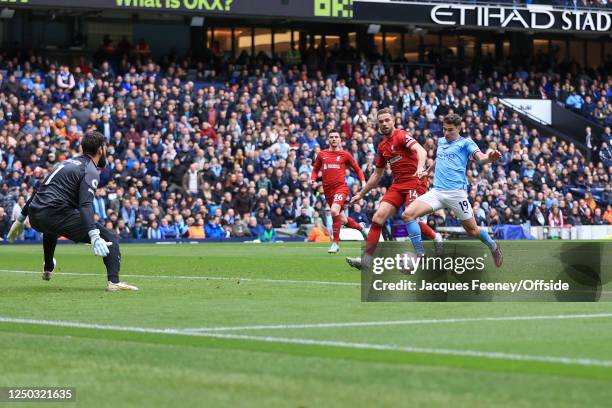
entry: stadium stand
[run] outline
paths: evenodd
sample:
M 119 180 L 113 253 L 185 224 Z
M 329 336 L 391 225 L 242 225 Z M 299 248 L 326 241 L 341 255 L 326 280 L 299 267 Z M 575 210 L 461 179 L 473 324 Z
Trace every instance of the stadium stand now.
M 411 131 L 433 159 L 437 138 L 442 134 L 441 117 L 451 111 L 463 115 L 462 136 L 472 137 L 482 150 L 499 149 L 504 156 L 498 166 L 469 166 L 470 195 L 479 225 L 599 225 L 612 223 L 612 131 L 612 61 L 609 57 L 600 70 L 583 70 L 577 63 L 555 64 L 555 56 L 541 54 L 524 66 L 498 66 L 485 59 L 480 67 L 466 66 L 442 73 L 427 65 L 409 65 L 382 55 L 369 59 L 353 50 L 314 50 L 273 59 L 262 53 L 253 58 L 245 54 L 233 59 L 210 53 L 203 61 L 169 55 L 158 61 L 151 59 L 144 44 L 103 45 L 91 64 L 84 59 L 75 66 L 57 65 L 41 55 L 3 55 L 0 61 L 0 239 L 4 236 L 37 182 L 43 178 L 55 163 L 79 152 L 79 137 L 87 130 L 96 129 L 108 139 L 109 165 L 102 173 L 94 204 L 96 216 L 122 238 L 145 239 L 256 237 L 265 236 L 264 224 L 280 228 L 315 223 L 331 224 L 322 191 L 311 191 L 306 182 L 317 153 L 326 147 L 325 136 L 330 129 L 341 129 L 347 149 L 359 163 L 368 178 L 373 172 L 376 146 L 379 141 L 374 120 L 378 108 L 391 107 L 396 113 L 396 124 Z M 569 140 L 541 134 L 499 102 L 499 96 L 536 96 L 556 100 L 606 128 L 602 136 L 579 135 L 588 149 L 581 151 Z M 391 179 L 388 173 L 379 187 L 363 202 L 350 208 L 353 217 L 368 222 Z M 433 226 L 459 226 L 452 214 L 441 212 L 429 217 Z M 356 177 L 347 173 L 347 182 L 353 193 L 359 189 Z M 26 227 L 24 239 L 38 239 L 37 232 Z M 429 55 L 429 63 L 437 64 L 439 56 Z

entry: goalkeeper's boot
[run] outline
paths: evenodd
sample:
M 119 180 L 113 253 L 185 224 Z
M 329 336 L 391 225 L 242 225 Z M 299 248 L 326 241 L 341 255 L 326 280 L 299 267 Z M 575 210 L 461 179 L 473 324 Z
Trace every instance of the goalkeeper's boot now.
M 333 242 L 328 251 L 328 253 L 333 254 L 339 252 L 340 247 L 338 243 L 334 242 Z
M 367 240 L 368 232 L 369 232 L 366 228 L 366 226 L 364 222 L 360 223 L 360 224 L 362 228 L 360 232 L 365 242 L 366 238 Z
M 135 286 L 129 284 L 125 282 L 121 282 L 115 283 L 108 281 L 106 290 L 110 292 L 125 291 L 138 291 L 139 289 Z
M 56 260 L 57 259 L 53 258 L 53 264 L 51 268 L 50 268 L 44 264 L 43 263 L 43 268 L 42 279 L 47 281 L 51 280 L 51 279 L 56 268 Z
M 500 268 L 503 262 L 503 254 L 500 246 L 499 241 L 495 241 L 496 246 L 494 250 L 491 251 L 493 256 L 496 267 Z

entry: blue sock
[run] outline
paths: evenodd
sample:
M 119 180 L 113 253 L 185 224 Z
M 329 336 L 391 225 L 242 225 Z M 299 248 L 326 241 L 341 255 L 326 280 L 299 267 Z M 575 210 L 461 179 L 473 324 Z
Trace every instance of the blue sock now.
M 489 236 L 487 229 L 483 227 L 484 228 L 480 228 L 480 230 L 479 239 L 492 250 L 495 250 L 496 246 L 496 244 L 493 239 Z
M 421 238 L 421 231 L 419 225 L 417 221 L 413 220 L 413 221 L 408 222 L 407 227 L 408 235 L 418 256 L 425 253 Z

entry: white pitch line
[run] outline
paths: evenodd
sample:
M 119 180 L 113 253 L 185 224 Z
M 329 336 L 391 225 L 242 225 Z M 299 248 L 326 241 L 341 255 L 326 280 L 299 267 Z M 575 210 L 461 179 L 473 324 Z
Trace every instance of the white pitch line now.
M 264 283 L 287 284 L 323 285 L 360 287 L 360 283 L 346 282 L 323 281 L 301 280 L 290 280 L 276 279 L 256 278 L 234 277 L 204 276 L 161 275 L 147 275 L 125 274 L 121 274 L 122 277 L 141 278 L 150 278 L 154 279 L 158 278 L 167 279 L 200 280 L 238 281 Z M 71 272 L 58 272 L 53 275 L 78 276 L 101 276 L 103 274 Z M 29 274 L 42 274 L 38 271 L 12 270 L 0 269 L 0 273 Z
M 128 326 L 107 325 L 103 324 L 60 321 L 43 320 L 22 318 L 2 317 L 0 315 L 0 323 L 13 323 L 35 325 L 51 326 L 77 328 L 94 329 L 103 330 L 120 331 L 140 333 L 163 334 L 187 334 L 181 329 L 174 329 L 170 328 L 166 329 L 151 328 L 147 328 Z
M 327 346 L 345 348 L 368 350 L 373 350 L 396 351 L 410 353 L 420 353 L 468 357 L 477 357 L 482 358 L 521 361 L 556 363 L 572 365 L 612 367 L 612 361 L 606 360 L 599 360 L 587 358 L 576 358 L 552 356 L 530 355 L 519 354 L 500 352 L 492 352 L 468 350 L 445 349 L 404 346 L 389 344 L 380 344 L 349 342 L 340 341 L 277 337 L 210 333 L 198 333 L 207 337 L 248 340 L 278 343 L 305 345 Z
M 183 329 L 192 332 L 207 332 L 230 331 L 281 329 L 331 328 L 354 327 L 389 326 L 398 325 L 437 324 L 495 321 L 522 321 L 545 320 L 572 319 L 605 318 L 612 317 L 612 313 L 602 313 L 598 314 L 582 314 L 560 315 L 520 316 L 481 317 L 471 318 L 424 319 L 381 321 L 357 322 L 318 323 L 306 324 L 290 324 L 270 325 L 228 326 L 201 328 Z
M 498 352 L 429 348 L 393 345 L 394 344 L 379 344 L 293 338 L 214 333 L 204 332 L 197 333 L 178 329 L 164 329 L 121 326 L 55 321 L 0 317 L 0 323 L 13 323 L 91 329 L 156 334 L 164 334 L 240 340 L 246 340 L 263 342 L 302 345 L 311 345 L 366 350 L 396 351 L 410 353 L 420 353 L 455 356 L 470 357 L 519 361 L 555 363 L 568 365 L 612 367 L 612 361 L 587 358 L 576 358 L 553 356 L 532 355 Z

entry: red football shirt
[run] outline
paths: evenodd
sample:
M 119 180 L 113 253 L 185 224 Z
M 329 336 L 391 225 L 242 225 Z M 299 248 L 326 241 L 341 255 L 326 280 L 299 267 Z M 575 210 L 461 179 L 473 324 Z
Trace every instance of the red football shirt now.
M 319 171 L 322 171 L 322 176 L 323 186 L 325 191 L 330 191 L 341 186 L 346 186 L 346 171 L 347 165 L 353 169 L 357 175 L 360 181 L 364 181 L 365 177 L 361 169 L 353 158 L 351 154 L 343 150 L 336 151 L 332 151 L 328 149 L 320 152 L 317 157 L 312 171 L 311 180 L 317 180 Z
M 410 149 L 416 142 L 405 130 L 397 129 L 392 135 L 379 142 L 375 166 L 378 168 L 384 168 L 389 162 L 394 178 L 393 184 L 415 184 L 418 180 L 414 175 L 417 170 L 418 160 L 418 155 Z

